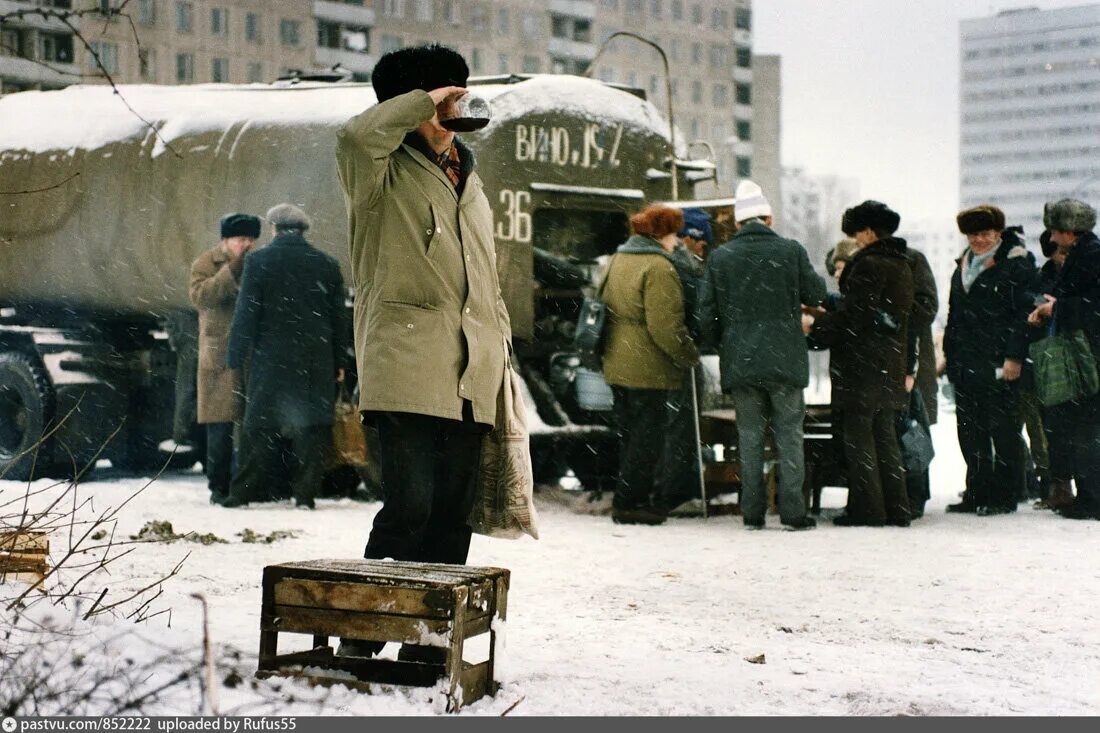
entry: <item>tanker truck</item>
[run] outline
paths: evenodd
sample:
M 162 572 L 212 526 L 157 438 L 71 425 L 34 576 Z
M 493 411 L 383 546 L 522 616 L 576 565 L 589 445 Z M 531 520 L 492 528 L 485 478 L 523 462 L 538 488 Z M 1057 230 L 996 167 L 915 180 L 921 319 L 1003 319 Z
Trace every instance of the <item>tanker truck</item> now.
M 369 84 L 339 83 L 167 86 L 78 86 L 59 91 L 19 93 L 0 98 L 0 472 L 9 480 L 51 475 L 102 457 L 133 470 L 153 468 L 165 459 L 158 446 L 170 435 L 176 360 L 164 333 L 165 318 L 188 308 L 189 264 L 216 242 L 217 220 L 229 211 L 261 213 L 277 202 L 295 202 L 312 216 L 311 243 L 339 259 L 349 283 L 346 213 L 334 159 L 336 129 L 376 100 Z M 532 418 L 532 447 L 538 479 L 549 482 L 571 470 L 590 487 L 615 474 L 617 459 L 606 405 L 578 394 L 578 361 L 570 348 L 577 313 L 602 261 L 628 234 L 628 216 L 647 202 L 670 199 L 674 171 L 681 195 L 714 173 L 710 162 L 675 160 L 667 123 L 643 93 L 580 77 L 535 75 L 471 79 L 477 93 L 489 101 L 494 115 L 488 127 L 462 136 L 474 151 L 493 211 L 500 285 L 511 317 L 515 349 Z

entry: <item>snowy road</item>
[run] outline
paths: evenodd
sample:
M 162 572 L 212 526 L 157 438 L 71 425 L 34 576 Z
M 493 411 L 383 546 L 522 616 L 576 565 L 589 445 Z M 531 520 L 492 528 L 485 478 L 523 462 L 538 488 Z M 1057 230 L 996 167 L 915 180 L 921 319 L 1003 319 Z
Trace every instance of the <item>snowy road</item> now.
M 944 505 L 955 500 L 963 479 L 951 415 L 935 428 L 938 456 L 933 465 L 933 498 L 927 516 L 909 529 L 840 529 L 825 523 L 814 532 L 783 533 L 771 516 L 768 532 L 746 532 L 737 518 L 679 519 L 657 528 L 614 526 L 607 517 L 581 515 L 555 503 L 542 505 L 541 542 L 474 539 L 471 563 L 509 567 L 512 572 L 504 688 L 498 697 L 466 709 L 473 714 L 498 714 L 522 698 L 512 715 L 527 714 L 979 714 L 1099 714 L 1100 705 L 1100 522 L 1071 522 L 1024 506 L 1014 515 L 983 518 L 943 514 Z M 163 603 L 172 605 L 172 633 L 197 644 L 202 635 L 198 605 L 187 595 L 201 591 L 211 603 L 214 640 L 254 654 L 258 643 L 261 568 L 268 563 L 360 555 L 376 506 L 322 500 L 313 514 L 281 505 L 234 510 L 210 507 L 201 475 L 164 478 L 127 507 L 120 529 L 130 535 L 151 519 L 169 519 L 177 532 L 212 532 L 233 542 L 209 547 L 190 543 L 142 546 L 115 567 L 115 581 L 137 589 L 191 551 L 180 577 L 168 582 Z M 421 714 L 433 711 L 424 691 L 362 695 L 339 688 L 331 699 L 332 711 L 359 714 Z M 142 482 L 131 479 L 88 483 L 99 507 L 122 500 Z M 300 536 L 266 545 L 242 544 L 233 535 L 246 527 L 258 531 L 297 530 Z M 826 506 L 841 506 L 845 493 L 827 489 Z M 248 698 L 240 688 L 223 692 L 223 704 Z M 4 498 L 23 487 L 0 481 Z M 766 665 L 745 661 L 765 654 Z

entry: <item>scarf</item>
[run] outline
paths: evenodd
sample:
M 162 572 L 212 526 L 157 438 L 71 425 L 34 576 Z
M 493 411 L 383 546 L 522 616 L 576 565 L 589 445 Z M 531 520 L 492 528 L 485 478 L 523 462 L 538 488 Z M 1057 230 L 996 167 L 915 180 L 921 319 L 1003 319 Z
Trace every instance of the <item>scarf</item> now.
M 999 248 L 995 247 L 983 255 L 976 255 L 973 250 L 969 250 L 965 259 L 962 274 L 962 283 L 964 291 L 968 293 L 979 275 L 983 272 L 986 266 L 993 258 Z

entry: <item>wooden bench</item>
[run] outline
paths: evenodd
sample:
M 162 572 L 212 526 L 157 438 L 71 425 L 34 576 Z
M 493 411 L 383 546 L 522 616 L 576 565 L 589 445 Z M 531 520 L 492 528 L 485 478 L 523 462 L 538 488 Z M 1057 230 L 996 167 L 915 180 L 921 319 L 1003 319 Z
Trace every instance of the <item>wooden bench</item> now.
M 322 560 L 269 566 L 264 569 L 258 677 L 296 676 L 318 684 L 342 684 L 366 690 L 371 682 L 432 687 L 442 678 L 449 713 L 498 689 L 495 670 L 498 625 L 506 619 L 510 573 L 507 569 L 371 560 Z M 373 658 L 337 656 L 329 641 L 331 637 L 445 648 L 445 663 L 436 664 Z M 465 641 L 489 633 L 489 659 L 476 665 L 462 661 Z M 313 636 L 313 649 L 304 652 L 277 654 L 280 633 L 308 634 Z
M 37 532 L 0 532 L 0 582 L 21 581 L 37 586 L 41 584 L 49 570 L 48 565 L 49 543 L 47 533 Z

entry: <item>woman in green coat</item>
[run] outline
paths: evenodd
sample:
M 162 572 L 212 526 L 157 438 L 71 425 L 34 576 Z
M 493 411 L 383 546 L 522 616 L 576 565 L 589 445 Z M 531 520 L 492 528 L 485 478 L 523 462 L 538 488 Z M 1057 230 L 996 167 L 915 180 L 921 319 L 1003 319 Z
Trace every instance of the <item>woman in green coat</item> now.
M 633 236 L 618 248 L 609 265 L 603 295 L 609 315 L 604 361 L 604 377 L 613 389 L 616 424 L 621 443 L 619 477 L 613 502 L 613 518 L 616 523 L 637 524 L 661 524 L 665 515 L 651 505 L 657 464 L 662 453 L 668 392 L 680 388 L 689 370 L 699 362 L 699 353 L 685 325 L 682 287 L 670 255 L 677 243 L 676 233 L 683 227 L 682 211 L 665 206 L 651 205 L 631 218 Z

